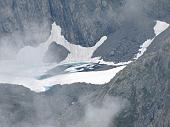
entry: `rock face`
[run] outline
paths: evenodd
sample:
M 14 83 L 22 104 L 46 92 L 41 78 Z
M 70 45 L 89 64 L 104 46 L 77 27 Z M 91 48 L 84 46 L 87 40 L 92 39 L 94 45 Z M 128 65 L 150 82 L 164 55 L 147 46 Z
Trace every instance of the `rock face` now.
M 167 22 L 170 22 L 169 12 L 170 10 L 169 11 L 170 4 L 168 0 L 143 0 L 145 12 L 146 12 L 148 16 L 153 17 L 155 19 L 163 20 Z
M 65 36 L 66 39 L 73 43 L 88 47 L 90 46 L 94 46 L 97 41 L 103 36 L 115 31 L 117 29 L 118 25 L 115 20 L 115 16 L 116 12 L 121 6 L 123 4 L 123 0 L 118 1 L 114 1 L 108 0 L 110 1 L 98 0 L 80 0 L 82 1 L 76 0 L 69 1 L 63 0 L 57 0 L 59 1 L 53 0 L 49 0 L 49 4 L 50 2 L 52 16 L 54 20 L 59 25 L 60 25 L 63 31 L 62 32 Z
M 56 43 L 57 42 L 52 42 L 48 48 L 48 49 L 44 57 L 44 61 L 47 62 L 51 62 L 49 63 L 53 62 L 58 63 L 64 60 L 65 58 L 66 60 L 66 58 L 70 52 L 64 47 L 63 46 Z
M 131 64 L 116 76 L 105 88 L 108 88 L 108 90 L 103 90 L 103 95 L 121 96 L 122 98 L 126 98 L 130 103 L 126 110 L 122 112 L 120 116 L 117 119 L 117 127 L 124 127 L 126 123 L 126 127 L 169 127 L 170 123 L 170 102 L 169 104 L 170 96 L 170 40 L 170 28 L 169 28 L 159 36 L 155 40 L 148 49 L 146 53 L 140 59 L 135 62 Z
M 132 37 L 134 42 L 139 43 L 144 39 L 148 39 L 146 38 L 152 36 L 152 25 L 153 20 L 149 22 L 149 18 L 159 20 L 157 19 L 163 20 L 167 19 L 169 13 L 169 9 L 170 3 L 168 0 L 162 0 L 164 1 L 158 0 L 159 1 L 149 0 L 106 0 L 80 0 L 82 1 L 76 0 L 69 1 L 63 0 L 49 0 L 50 9 L 52 18 L 57 24 L 61 26 L 62 32 L 65 37 L 69 42 L 77 44 L 88 47 L 90 46 L 94 46 L 97 41 L 103 36 L 113 34 L 117 31 L 122 31 L 122 27 L 126 27 L 124 29 L 127 33 L 127 28 L 131 32 L 137 31 L 141 33 L 146 32 L 146 36 L 141 37 L 142 39 L 138 39 L 137 37 Z M 136 28 L 134 29 L 129 29 L 128 26 Z M 160 5 L 159 9 L 156 7 Z M 154 12 L 154 14 L 151 13 Z M 114 42 L 114 40 L 111 41 Z
M 109 60 L 120 61 L 132 58 L 134 53 L 138 51 L 139 47 L 143 42 L 149 38 L 153 37 L 153 31 L 152 29 L 154 24 L 153 20 L 157 19 L 169 21 L 168 17 L 170 4 L 168 0 L 159 0 L 157 1 L 151 0 L 148 1 L 144 0 L 80 0 L 82 1 L 76 0 L 67 1 L 65 0 L 42 0 L 44 1 L 36 0 L 21 0 L 0 0 L 0 38 L 1 36 L 0 43 L 0 57 L 3 58 L 12 57 L 11 55 L 17 53 L 19 49 L 20 49 L 26 45 L 36 46 L 40 43 L 45 41 L 49 35 L 51 27 L 51 23 L 55 21 L 57 25 L 60 25 L 62 29 L 62 33 L 69 42 L 88 47 L 90 46 L 94 46 L 95 44 L 102 36 L 107 35 L 109 38 L 105 44 L 94 53 L 94 57 L 97 56 L 102 56 L 105 60 Z M 107 52 L 105 52 L 104 48 L 108 48 Z
M 143 20 L 140 19 L 138 20 L 136 19 L 133 23 L 130 21 L 132 23 L 127 23 L 127 22 L 122 25 L 121 28 L 114 33 L 109 35 L 107 40 L 94 52 L 93 57 L 100 57 L 106 61 L 123 62 L 124 62 L 128 61 L 134 57 L 135 56 L 133 55 L 138 53 L 139 46 L 143 44 L 147 39 L 148 38 L 152 38 L 153 35 L 154 37 L 153 29 L 154 23 L 147 19 L 146 20 L 145 24 L 141 23 L 141 25 L 137 24 L 139 23 Z M 108 50 L 105 50 L 106 49 Z
M 50 32 L 51 27 L 50 23 L 55 21 L 57 25 L 60 25 L 62 29 L 62 33 L 68 41 L 77 44 L 84 46 L 94 46 L 97 41 L 103 36 L 108 34 L 116 30 L 118 24 L 114 20 L 114 13 L 111 12 L 115 12 L 122 4 L 122 1 L 107 1 L 109 2 L 104 1 L 92 0 L 94 1 L 86 0 L 80 1 L 74 0 L 70 1 L 62 0 L 42 0 L 44 1 L 36 0 L 30 0 L 32 1 L 24 0 L 20 1 L 8 0 L 6 1 L 0 0 L 0 4 L 1 8 L 0 13 L 1 18 L 0 23 L 0 36 L 3 37 L 0 42 L 2 48 L 1 52 L 5 52 L 4 48 L 8 48 L 13 51 L 16 52 L 21 48 L 26 45 L 30 45 L 35 46 L 40 43 L 46 40 Z M 8 55 L 7 53 L 3 55 Z

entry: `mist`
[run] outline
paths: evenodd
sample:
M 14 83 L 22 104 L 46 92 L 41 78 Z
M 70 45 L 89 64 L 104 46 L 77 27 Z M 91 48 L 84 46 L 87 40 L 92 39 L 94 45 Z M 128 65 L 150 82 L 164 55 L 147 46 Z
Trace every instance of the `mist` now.
M 0 126 L 5 127 L 59 127 L 116 127 L 116 125 L 114 121 L 116 117 L 118 117 L 120 112 L 126 107 L 127 103 L 126 101 L 120 98 L 107 96 L 101 101 L 97 103 L 94 102 L 96 101 L 89 101 L 92 96 L 88 95 L 83 96 L 78 99 L 78 102 L 72 102 L 72 106 L 67 103 L 69 102 L 63 99 L 70 99 L 67 96 L 66 98 L 62 95 L 58 97 L 53 97 L 41 96 L 43 97 L 38 96 L 34 97 L 33 104 L 32 102 L 32 107 L 28 107 L 31 105 L 25 105 L 21 103 L 20 108 L 22 110 L 17 110 L 13 113 L 7 118 L 5 115 L 8 108 L 4 108 L 6 109 L 4 111 L 0 110 Z M 54 105 L 51 105 L 50 98 L 52 99 Z M 25 110 L 28 111 L 24 114 L 23 114 Z M 2 117 L 6 118 L 3 121 Z
M 41 22 L 43 23 L 33 22 L 28 22 L 23 25 L 21 31 L 18 27 L 19 30 L 11 30 L 11 32 L 7 34 L 4 34 L 0 39 L 0 60 L 8 60 L 15 59 L 20 50 L 26 46 L 29 46 L 36 47 L 40 44 L 46 41 L 48 38 L 50 34 L 51 26 L 48 21 L 45 20 Z
M 101 104 L 102 105 L 97 105 L 87 104 L 87 106 L 85 108 L 85 115 L 82 119 L 81 121 L 80 121 L 76 124 L 72 126 L 71 127 L 108 127 L 113 126 L 111 127 L 116 127 L 116 125 L 114 125 L 114 119 L 118 116 L 120 112 L 125 106 L 125 100 L 119 99 L 121 98 L 112 97 L 106 96 L 108 97 L 105 97 Z M 70 125 L 68 126 L 66 127 L 70 127 L 70 126 Z

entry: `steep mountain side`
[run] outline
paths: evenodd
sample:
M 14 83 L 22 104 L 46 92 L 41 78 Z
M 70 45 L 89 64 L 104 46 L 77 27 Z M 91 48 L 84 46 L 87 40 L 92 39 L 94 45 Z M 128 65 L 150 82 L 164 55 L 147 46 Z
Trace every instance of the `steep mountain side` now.
M 106 61 L 123 62 L 125 62 L 131 60 L 134 56 L 135 53 L 136 55 L 141 44 L 142 45 L 147 39 L 152 38 L 153 38 L 154 34 L 153 29 L 155 23 L 147 18 L 141 19 L 137 17 L 133 21 L 131 20 L 124 22 L 124 23 L 120 28 L 120 29 L 116 31 L 116 32 L 109 35 L 108 34 L 108 39 L 94 52 L 93 57 L 100 57 Z M 106 49 L 108 50 L 105 50 Z
M 157 20 L 168 21 L 169 8 L 170 2 L 167 0 L 160 1 L 162 0 L 155 1 L 151 0 L 148 1 L 144 0 L 91 0 L 73 0 L 69 1 L 63 0 L 42 0 L 44 1 L 36 0 L 21 0 L 23 1 L 15 0 L 0 0 L 0 17 L 1 15 L 0 24 L 0 55 L 1 58 L 6 58 L 15 55 L 18 51 L 20 49 L 26 45 L 36 46 L 40 43 L 45 41 L 49 35 L 51 27 L 52 22 L 56 21 L 56 24 L 61 26 L 62 29 L 62 33 L 69 42 L 83 46 L 87 47 L 94 46 L 99 39 L 103 36 L 108 36 L 108 39 L 104 45 L 98 50 L 94 53 L 94 57 L 98 56 L 102 56 L 105 60 L 116 61 L 114 62 L 125 61 L 131 59 L 138 50 L 140 45 L 146 40 L 153 37 L 153 29 L 154 24 L 153 20 Z M 105 47 L 108 48 L 107 52 L 104 51 Z M 158 8 L 158 4 L 160 7 Z
M 170 9 L 170 4 L 169 0 L 142 0 L 144 4 L 144 9 L 146 13 L 147 13 L 149 17 L 151 17 L 155 19 L 163 20 L 167 22 L 170 22 L 170 19 L 169 14 L 170 10 L 169 7 Z
M 62 27 L 62 33 L 69 42 L 88 47 L 90 46 L 94 46 L 96 42 L 100 40 L 101 37 L 110 33 L 116 30 L 117 26 L 118 26 L 114 18 L 115 18 L 116 10 L 122 5 L 122 1 L 108 1 L 108 3 L 105 1 L 100 1 L 96 0 L 90 1 L 83 0 L 83 1 L 74 0 L 70 1 L 62 0 L 42 0 L 44 1 L 38 0 L 21 0 L 23 1 L 15 0 L 0 0 L 0 8 L 1 6 L 0 13 L 1 18 L 0 21 L 0 38 L 1 36 L 0 43 L 1 46 L 0 51 L 1 57 L 5 58 L 6 57 L 11 57 L 10 54 L 15 54 L 18 50 L 24 46 L 29 45 L 34 46 L 45 41 L 49 35 L 51 28 L 51 23 L 55 22 Z M 7 53 L 11 51 L 13 53 Z
M 123 27 L 128 27 L 125 25 L 131 25 L 135 22 L 140 22 L 137 24 L 135 24 L 137 31 L 139 30 L 142 34 L 143 31 L 150 33 L 147 29 L 149 26 L 149 20 L 150 18 L 155 20 L 159 19 L 165 21 L 167 19 L 170 9 L 169 11 L 170 2 L 167 0 L 162 0 L 164 1 L 158 0 L 157 1 L 151 0 L 148 1 L 144 0 L 107 0 L 109 1 L 103 0 L 80 0 L 82 1 L 76 0 L 69 1 L 63 0 L 49 0 L 49 4 L 52 18 L 57 24 L 61 26 L 62 30 L 62 33 L 69 42 L 77 44 L 88 47 L 90 46 L 94 46 L 97 41 L 104 35 L 109 35 L 114 33 L 118 30 Z M 140 41 L 139 40 L 134 41 Z
M 76 0 L 69 1 L 65 0 L 57 0 L 59 1 L 53 0 L 49 0 L 50 5 L 51 9 L 51 14 L 53 19 L 57 24 L 61 26 L 63 35 L 65 35 L 66 39 L 70 41 L 69 42 L 77 44 L 88 47 L 90 46 L 94 46 L 97 41 L 103 36 L 113 32 L 117 29 L 118 25 L 118 23 L 116 20 L 116 15 L 118 10 L 123 4 L 124 0 L 114 1 L 108 0 L 110 1 L 98 0 L 80 0 L 82 1 Z
M 170 36 L 169 38 L 170 32 L 170 27 L 168 29 L 155 39 L 155 40 L 148 49 L 146 53 L 137 61 L 129 65 L 112 80 L 109 84 L 104 87 L 109 90 L 104 90 L 102 95 L 120 96 L 127 99 L 130 103 L 126 110 L 123 111 L 117 120 L 117 127 L 124 127 L 125 122 L 127 127 L 169 127 L 170 123 L 169 124 L 170 119 L 169 115 L 170 109 L 170 102 L 169 104 L 170 96 Z
M 158 35 L 141 58 L 130 64 L 109 83 L 103 86 L 80 83 L 68 85 L 57 85 L 50 88 L 48 86 L 50 80 L 45 80 L 47 85 L 43 86 L 36 81 L 34 87 L 40 87 L 47 90 L 46 92 L 36 93 L 26 88 L 19 86 L 4 84 L 0 84 L 0 126 L 5 127 L 63 127 L 97 127 L 92 124 L 89 126 L 88 122 L 93 123 L 97 121 L 101 127 L 107 127 L 111 126 L 122 127 L 170 127 L 170 28 Z M 93 56 L 100 56 L 105 60 L 110 60 L 116 62 L 127 61 L 133 57 L 137 52 L 141 44 L 146 40 L 154 37 L 153 27 L 155 23 L 154 20 L 160 20 L 170 22 L 169 14 L 170 12 L 170 4 L 169 0 L 95 0 L 7 0 L 0 0 L 0 59 L 10 57 L 18 52 L 22 48 L 27 45 L 36 46 L 44 41 L 48 38 L 50 31 L 52 22 L 55 22 L 62 27 L 62 33 L 68 41 L 75 44 L 84 46 L 82 49 L 86 47 L 93 46 L 102 36 L 107 35 L 108 39 L 97 49 Z M 126 107 L 120 114 L 116 114 L 116 121 L 113 117 L 113 125 L 107 118 L 108 116 L 112 118 L 112 111 L 118 110 L 117 106 L 111 105 L 111 110 L 106 110 L 111 103 L 106 103 L 106 108 L 103 109 L 99 108 L 103 98 L 110 96 L 120 97 L 119 101 L 127 100 Z M 69 55 L 69 51 L 64 47 L 53 42 L 49 47 L 46 53 L 48 60 L 46 61 L 57 62 L 61 61 Z M 107 77 L 114 72 L 110 71 L 104 74 L 101 72 L 95 80 L 92 75 L 85 75 L 85 78 L 89 77 L 94 81 L 97 79 L 101 83 L 103 76 Z M 97 109 L 90 107 L 90 113 L 86 114 L 86 107 L 92 102 L 97 105 Z M 36 52 L 31 52 L 29 46 L 27 52 L 34 56 L 38 60 Z M 9 78 L 6 80 L 18 80 L 23 83 L 15 73 L 15 79 Z M 50 58 L 53 54 L 57 54 L 58 59 L 54 58 Z M 103 121 L 108 121 L 107 126 L 102 126 Z M 51 77 L 57 68 L 51 70 Z M 78 72 L 73 78 L 81 76 Z M 21 51 L 19 58 L 24 56 Z M 59 83 L 59 78 L 53 77 Z M 8 67 L 5 62 L 4 70 Z M 34 62 L 26 58 L 30 63 Z M 83 119 L 87 115 L 89 119 Z M 92 51 L 86 49 L 82 51 Z M 28 80 L 26 79 L 28 85 L 30 85 Z M 84 120 L 82 124 L 78 122 Z M 111 98 L 112 102 L 116 100 Z M 7 72 L 7 75 L 12 74 Z M 31 73 L 35 71 L 28 71 Z

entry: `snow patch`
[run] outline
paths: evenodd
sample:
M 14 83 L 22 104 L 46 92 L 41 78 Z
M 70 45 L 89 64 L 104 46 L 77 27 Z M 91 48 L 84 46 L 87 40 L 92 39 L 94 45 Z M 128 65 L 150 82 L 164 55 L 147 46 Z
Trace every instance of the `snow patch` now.
M 160 21 L 156 21 L 156 24 L 154 28 L 155 35 L 157 36 L 167 29 L 169 26 L 169 24 L 165 22 Z
M 155 35 L 154 38 L 146 40 L 140 47 L 138 55 L 137 53 L 134 59 L 136 60 L 144 54 L 144 53 L 147 49 L 157 36 L 167 29 L 169 26 L 170 25 L 165 22 L 160 21 L 156 21 L 156 25 L 154 27 L 154 31 Z
M 64 37 L 64 36 L 61 35 L 61 30 L 60 26 L 57 26 L 54 22 L 52 25 L 52 28 L 50 40 L 51 42 L 54 41 L 58 44 L 62 45 L 64 47 L 68 50 L 70 51 L 70 53 L 67 58 L 63 61 L 62 60 L 61 64 L 66 63 L 74 62 L 87 61 L 91 60 L 91 58 L 93 54 L 94 51 L 102 44 L 107 40 L 107 36 L 103 36 L 96 44 L 95 46 L 91 47 L 81 47 L 83 46 L 73 44 L 67 41 Z

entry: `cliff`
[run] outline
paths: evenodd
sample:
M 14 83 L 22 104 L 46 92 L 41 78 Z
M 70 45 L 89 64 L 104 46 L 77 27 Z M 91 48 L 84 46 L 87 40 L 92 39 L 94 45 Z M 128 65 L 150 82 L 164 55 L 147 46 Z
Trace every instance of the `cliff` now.
M 0 38 L 1 36 L 0 43 L 1 47 L 0 50 L 1 58 L 5 58 L 10 57 L 16 54 L 18 50 L 27 45 L 36 46 L 40 43 L 46 41 L 49 36 L 52 22 L 56 22 L 56 24 L 61 26 L 62 30 L 62 33 L 69 42 L 72 43 L 83 46 L 88 47 L 94 46 L 97 41 L 103 36 L 108 36 L 107 45 L 104 45 L 94 53 L 94 57 L 100 56 L 106 60 L 118 62 L 121 61 L 125 61 L 131 59 L 138 50 L 140 45 L 149 38 L 154 37 L 153 32 L 154 20 L 158 20 L 168 21 L 169 8 L 169 4 L 168 0 L 160 0 L 156 1 L 150 0 L 149 1 L 143 0 L 107 0 L 80 0 L 42 0 L 44 1 L 38 0 L 0 0 Z M 105 54 L 105 48 L 109 48 Z

